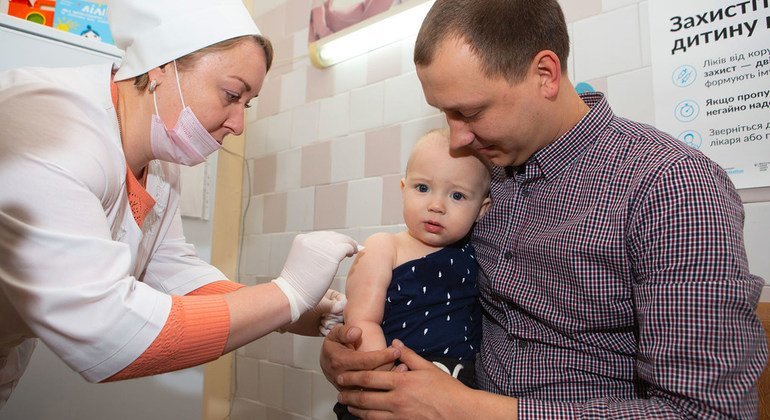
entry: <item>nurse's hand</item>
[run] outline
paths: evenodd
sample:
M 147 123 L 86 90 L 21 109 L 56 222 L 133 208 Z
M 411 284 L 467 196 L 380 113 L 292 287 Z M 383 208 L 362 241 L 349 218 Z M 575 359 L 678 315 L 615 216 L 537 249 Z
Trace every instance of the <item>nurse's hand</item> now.
M 358 249 L 358 243 L 350 237 L 332 231 L 318 231 L 304 234 L 299 234 L 295 238 L 280 276 L 273 281 L 288 298 L 290 305 L 292 322 L 296 321 L 302 313 L 314 307 L 322 298 L 331 284 L 340 262 L 346 257 L 354 255 Z
M 382 350 L 365 352 L 355 350 L 354 344 L 360 340 L 362 332 L 360 328 L 343 325 L 332 329 L 324 340 L 320 357 L 320 365 L 328 381 L 338 389 L 343 389 L 337 382 L 338 377 L 344 373 L 353 371 L 374 370 L 384 365 L 394 363 L 400 356 L 400 351 L 391 347 Z
M 347 301 L 344 294 L 330 288 L 325 294 L 321 301 L 312 309 L 301 315 L 298 321 L 285 325 L 277 331 L 309 336 L 314 336 L 327 335 L 331 329 L 335 326 L 343 324 L 343 312 Z

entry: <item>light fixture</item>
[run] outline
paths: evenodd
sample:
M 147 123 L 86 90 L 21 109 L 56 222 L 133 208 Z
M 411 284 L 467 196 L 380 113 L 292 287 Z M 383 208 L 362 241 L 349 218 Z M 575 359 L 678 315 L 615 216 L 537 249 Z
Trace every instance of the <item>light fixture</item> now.
M 416 35 L 427 13 L 435 0 L 408 0 L 383 12 L 349 27 L 322 38 L 309 44 L 309 54 L 312 62 L 316 67 L 324 68 L 395 42 L 410 36 Z

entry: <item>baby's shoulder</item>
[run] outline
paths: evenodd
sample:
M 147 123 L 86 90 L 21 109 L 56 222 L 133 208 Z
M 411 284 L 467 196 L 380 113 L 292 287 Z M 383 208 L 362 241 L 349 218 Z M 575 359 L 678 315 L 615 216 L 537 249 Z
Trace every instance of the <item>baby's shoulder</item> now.
M 368 237 L 364 242 L 364 246 L 367 248 L 372 247 L 378 248 L 387 247 L 394 247 L 398 244 L 397 234 L 390 233 L 386 232 L 377 232 Z

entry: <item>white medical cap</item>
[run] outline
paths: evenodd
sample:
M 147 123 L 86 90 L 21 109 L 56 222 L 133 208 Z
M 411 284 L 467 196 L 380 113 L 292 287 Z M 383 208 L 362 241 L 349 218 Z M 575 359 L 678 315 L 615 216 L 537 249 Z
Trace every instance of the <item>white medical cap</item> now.
M 157 67 L 205 47 L 229 39 L 246 35 L 259 35 L 260 33 L 250 14 L 241 0 L 109 0 L 107 10 L 109 24 L 116 46 L 124 51 L 123 59 L 115 77 L 116 81 L 128 79 L 145 73 L 151 69 Z

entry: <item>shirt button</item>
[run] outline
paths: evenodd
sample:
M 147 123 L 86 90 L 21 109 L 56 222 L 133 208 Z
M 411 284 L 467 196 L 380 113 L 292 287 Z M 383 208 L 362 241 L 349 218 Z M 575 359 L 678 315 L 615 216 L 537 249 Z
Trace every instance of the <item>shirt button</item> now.
M 521 195 L 524 197 L 528 197 L 528 196 L 530 193 L 529 189 L 527 188 L 522 188 L 521 191 Z
M 504 253 L 504 257 L 506 260 L 510 260 L 512 257 L 512 253 L 511 251 L 507 251 Z
M 529 344 L 525 341 L 519 341 L 518 346 L 520 347 L 518 348 L 525 349 L 528 345 Z

